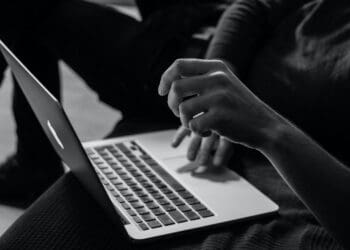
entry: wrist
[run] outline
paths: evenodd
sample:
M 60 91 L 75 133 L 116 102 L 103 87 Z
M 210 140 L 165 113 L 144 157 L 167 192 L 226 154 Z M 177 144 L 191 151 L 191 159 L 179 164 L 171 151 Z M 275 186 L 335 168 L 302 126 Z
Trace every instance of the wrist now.
M 293 127 L 291 123 L 275 112 L 273 112 L 274 114 L 273 116 L 267 124 L 260 132 L 260 138 L 259 143 L 256 148 L 258 150 L 263 153 L 265 152 L 269 152 L 274 149 L 279 147 L 280 144 L 288 134 L 290 134 Z

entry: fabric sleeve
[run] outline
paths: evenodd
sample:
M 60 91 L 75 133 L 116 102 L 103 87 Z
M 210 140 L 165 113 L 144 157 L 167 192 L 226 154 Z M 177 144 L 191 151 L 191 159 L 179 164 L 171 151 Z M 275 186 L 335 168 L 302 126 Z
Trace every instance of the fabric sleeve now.
M 230 63 L 234 70 L 240 77 L 244 77 L 248 69 L 250 63 L 268 35 L 272 33 L 275 27 L 281 22 L 284 17 L 302 5 L 311 0 L 238 0 L 227 9 L 219 21 L 216 32 L 208 49 L 206 57 L 210 59 L 222 59 Z

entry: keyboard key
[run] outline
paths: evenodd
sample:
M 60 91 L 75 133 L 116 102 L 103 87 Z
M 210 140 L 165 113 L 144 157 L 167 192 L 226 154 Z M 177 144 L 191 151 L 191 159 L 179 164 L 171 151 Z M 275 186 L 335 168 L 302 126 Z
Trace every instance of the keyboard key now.
M 123 180 L 124 180 L 127 185 L 133 185 L 131 184 L 135 182 L 133 182 L 131 177 L 127 175 L 123 175 L 119 177 Z
M 106 163 L 100 160 L 95 160 L 93 161 L 96 166 L 97 164 L 100 169 L 100 166 L 98 165 L 103 165 Z
M 164 205 L 163 207 L 166 211 L 170 212 L 168 211 L 171 211 L 175 210 L 175 207 L 169 204 L 168 205 Z
M 144 231 L 149 229 L 146 224 L 142 222 L 143 223 L 139 223 L 138 225 L 141 229 L 142 230 Z
M 111 177 L 110 175 L 109 180 L 114 180 L 119 179 L 118 176 L 114 175 L 112 176 Z
M 147 190 L 147 191 L 152 194 L 153 193 L 159 192 L 154 188 L 153 187 L 149 187 L 145 189 Z
M 141 215 L 149 213 L 147 209 L 145 208 L 138 208 L 136 209 L 137 213 L 139 213 Z
M 158 201 L 160 205 L 164 205 L 171 204 L 165 199 L 159 199 Z
M 133 169 L 134 168 L 132 164 L 128 163 L 125 163 L 124 166 L 125 168 L 129 170 L 129 169 Z
M 167 194 L 167 197 L 171 200 L 179 199 L 178 198 L 178 197 L 175 193 L 171 192 L 172 193 Z
M 116 189 L 119 191 L 127 190 L 128 188 L 126 186 L 122 185 L 116 185 Z
M 129 202 L 135 202 L 139 200 L 134 196 L 129 196 L 124 198 Z
M 120 195 L 119 194 L 117 191 L 113 190 L 112 189 L 111 194 L 116 197 Z
M 187 211 L 183 213 L 187 216 L 185 217 L 189 218 L 191 220 L 196 220 L 200 218 L 195 212 L 191 211 Z
M 145 214 L 141 216 L 143 219 L 143 220 L 148 221 L 156 220 L 155 219 L 155 217 L 151 214 Z
M 147 182 L 144 182 L 140 184 L 145 188 L 149 188 L 153 187 L 153 185 Z
M 110 174 L 106 174 L 106 177 L 111 180 L 111 179 L 115 179 L 113 177 L 115 176 L 114 173 L 108 173 Z
M 141 218 L 136 215 L 131 217 L 133 218 L 132 219 L 137 223 L 141 223 L 142 222 Z
M 134 192 L 141 191 L 143 191 L 141 190 L 143 189 L 138 186 L 132 186 L 130 187 Z
M 145 174 L 148 178 L 152 178 L 156 176 L 151 172 L 146 172 Z
M 131 175 L 136 178 L 137 177 L 142 177 L 142 175 L 140 173 L 136 172 L 131 172 L 130 170 Z
M 150 203 L 146 203 L 146 206 L 151 209 L 158 208 L 160 207 L 154 202 L 148 202 Z
M 151 183 L 159 183 L 162 181 L 160 179 L 155 176 L 153 177 L 152 177 L 149 179 L 153 182 Z
M 162 226 L 157 220 L 152 220 L 154 221 L 149 221 L 147 222 L 150 227 L 153 228 L 158 228 Z
M 118 153 L 114 153 L 113 155 L 119 162 L 120 159 L 124 159 L 124 156 Z
M 159 208 L 155 208 L 151 209 L 152 213 L 156 215 L 157 216 L 163 214 L 165 214 L 163 210 L 158 207 Z
M 111 171 L 108 167 L 107 169 L 103 169 L 102 172 L 107 175 L 109 174 L 113 174 L 112 169 Z
M 107 165 L 98 165 L 98 168 L 102 170 L 105 170 L 109 168 Z
M 161 199 L 162 199 L 165 197 L 158 192 L 156 192 L 152 194 L 153 197 L 158 200 Z
M 189 198 L 193 198 L 193 196 L 190 192 L 186 191 L 181 191 L 183 192 L 178 192 L 178 193 L 181 197 L 185 199 Z
M 175 224 L 174 221 L 167 215 L 166 214 L 158 216 L 158 218 L 161 222 L 162 224 L 166 226 L 169 225 Z
M 137 191 L 135 192 L 138 197 L 143 198 L 141 197 L 149 196 L 143 191 Z
M 124 203 L 125 201 L 122 197 L 118 196 L 119 197 L 115 197 L 118 202 L 120 203 Z
M 162 183 L 156 183 L 156 185 L 159 189 L 164 188 L 167 186 L 165 184 L 161 182 Z
M 192 208 L 198 212 L 200 210 L 206 210 L 206 208 L 203 204 L 200 203 L 192 205 Z
M 141 177 L 136 177 L 136 180 L 141 183 L 143 182 L 147 182 L 148 180 L 143 177 L 139 176 Z
M 122 182 L 121 181 L 117 179 L 114 179 L 110 181 L 115 185 L 121 185 L 124 183 Z
M 130 216 L 136 216 L 136 214 L 134 210 L 130 209 L 127 210 L 127 211 Z
M 173 192 L 168 188 L 167 187 L 159 189 L 165 194 L 169 194 Z
M 135 159 L 130 160 L 136 165 L 137 164 L 141 164 L 141 161 L 137 159 L 133 160 Z
M 123 170 L 116 170 L 117 174 L 121 176 L 124 175 L 128 175 L 126 174 L 128 173 Z
M 132 193 L 128 190 L 124 190 L 120 192 L 122 196 L 127 197 L 127 196 L 131 196 L 134 194 Z
M 191 205 L 199 203 L 199 201 L 195 198 L 188 198 L 184 200 L 186 201 L 186 202 Z
M 178 209 L 183 212 L 187 211 L 191 211 L 190 207 L 189 207 L 186 205 L 180 205 L 182 206 L 178 206 Z
M 144 203 L 148 203 L 153 201 L 153 199 L 152 199 L 148 196 L 144 196 L 146 197 L 142 197 L 141 199 Z
M 138 183 L 133 181 L 134 180 L 127 180 L 129 181 L 125 181 L 128 185 L 130 187 L 138 187 Z
M 131 178 L 132 177 L 126 176 L 123 178 L 122 176 L 122 178 L 128 186 L 133 186 L 137 184 L 137 183 L 134 182 Z
M 180 206 L 186 204 L 180 199 L 175 199 L 171 201 L 177 206 Z
M 204 218 L 214 216 L 214 214 L 210 211 L 206 209 L 207 210 L 201 210 L 197 212 Z
M 127 203 L 122 203 L 123 208 L 127 210 L 131 208 Z
M 178 223 L 182 223 L 187 221 L 187 219 L 178 211 L 177 210 L 169 212 L 170 216 Z
M 111 167 L 115 170 L 122 170 L 122 168 L 116 164 L 111 164 Z

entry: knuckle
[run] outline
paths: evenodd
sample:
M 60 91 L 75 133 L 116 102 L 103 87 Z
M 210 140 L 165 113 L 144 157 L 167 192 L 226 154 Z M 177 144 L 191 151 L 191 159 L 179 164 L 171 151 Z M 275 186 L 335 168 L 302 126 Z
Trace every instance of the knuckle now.
M 189 123 L 189 125 L 192 131 L 196 133 L 198 133 L 200 131 L 199 128 L 200 130 L 198 122 L 194 121 L 196 120 L 191 120 Z
M 172 89 L 174 93 L 176 96 L 180 95 L 181 91 L 181 85 L 179 81 L 177 80 L 175 80 L 172 85 Z
M 180 103 L 179 105 L 179 109 L 180 113 L 186 116 L 188 113 L 189 112 L 188 107 L 185 103 Z
M 182 65 L 184 61 L 184 59 L 180 58 L 179 58 L 175 60 L 173 64 L 173 65 L 176 70 L 176 71 L 180 72 Z
M 227 65 L 226 64 L 223 60 L 217 59 L 216 58 L 215 62 L 218 68 L 224 70 L 228 69 L 227 68 Z
M 224 71 L 217 71 L 213 76 L 217 82 L 220 86 L 226 87 L 229 81 L 229 79 L 227 75 Z

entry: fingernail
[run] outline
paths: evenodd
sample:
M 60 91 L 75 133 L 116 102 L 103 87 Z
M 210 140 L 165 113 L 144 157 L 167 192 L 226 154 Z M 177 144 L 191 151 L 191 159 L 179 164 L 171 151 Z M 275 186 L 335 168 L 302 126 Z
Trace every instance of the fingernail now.
M 158 94 L 161 95 L 163 94 L 162 87 L 160 86 L 161 84 L 160 82 L 158 89 Z

